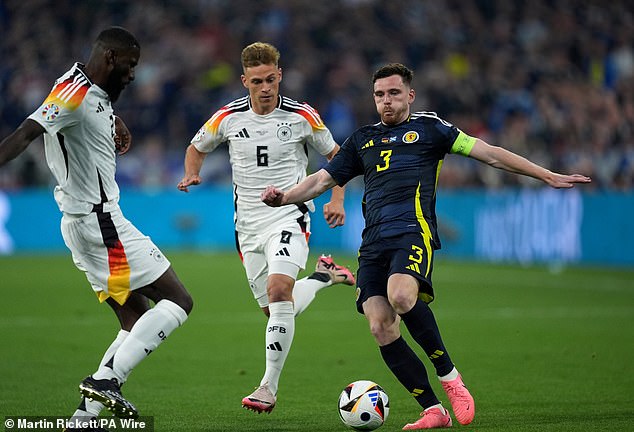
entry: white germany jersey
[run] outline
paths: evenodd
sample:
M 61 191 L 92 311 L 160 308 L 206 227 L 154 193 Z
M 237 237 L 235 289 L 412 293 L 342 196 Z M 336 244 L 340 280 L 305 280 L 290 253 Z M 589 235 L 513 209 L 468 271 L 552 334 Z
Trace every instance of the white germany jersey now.
M 316 110 L 306 103 L 300 103 L 288 98 L 280 96 L 277 107 L 270 114 L 258 115 L 251 108 L 249 96 L 245 96 L 230 103 L 218 110 L 201 128 L 191 142 L 200 152 L 208 153 L 224 142 L 228 143 L 234 191 L 235 222 L 237 231 L 248 234 L 257 234 L 281 224 L 296 221 L 302 224 L 309 223 L 308 211 L 314 211 L 312 200 L 302 205 L 294 205 L 272 208 L 261 202 L 260 195 L 268 184 L 285 190 L 305 179 L 308 162 L 307 145 L 311 145 L 319 154 L 326 155 L 332 151 L 336 144 L 330 132 L 323 123 Z
M 57 182 L 54 193 L 58 206 L 62 212 L 74 214 L 89 214 L 95 204 L 104 203 L 104 210 L 108 212 L 108 207 L 118 204 L 119 190 L 115 180 L 116 165 L 114 135 L 114 116 L 109 97 L 105 91 L 98 86 L 93 84 L 83 71 L 83 65 L 76 63 L 72 68 L 56 81 L 51 92 L 43 103 L 29 118 L 43 126 L 46 131 L 44 135 L 45 151 L 47 162 Z

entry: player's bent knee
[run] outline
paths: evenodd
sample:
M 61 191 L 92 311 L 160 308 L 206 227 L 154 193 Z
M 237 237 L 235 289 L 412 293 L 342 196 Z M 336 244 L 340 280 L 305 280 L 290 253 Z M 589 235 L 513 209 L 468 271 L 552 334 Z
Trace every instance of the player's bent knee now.
M 151 286 L 152 289 L 157 291 L 160 298 L 168 299 L 176 304 L 184 310 L 189 315 L 193 308 L 193 299 L 180 280 L 171 266 L 170 266 L 161 277 L 154 282 Z
M 375 321 L 370 323 L 370 331 L 376 341 L 380 345 L 386 345 L 392 342 L 398 338 L 400 334 L 397 327 L 388 323 L 384 321 Z
M 275 291 L 277 290 L 271 290 L 269 293 L 269 302 L 272 303 L 284 301 L 291 301 L 293 300 L 292 295 L 291 293 L 281 290 Z
M 269 303 L 284 301 L 292 301 L 292 292 L 295 280 L 288 275 L 274 274 L 273 275 L 269 275 L 267 287 L 267 292 Z
M 261 308 L 262 311 L 266 317 L 270 317 L 270 314 L 269 307 L 267 306 Z
M 171 289 L 168 295 L 163 298 L 168 299 L 179 306 L 182 309 L 189 315 L 193 308 L 193 299 L 187 290 L 180 283 Z
M 179 305 L 187 314 L 188 315 L 190 314 L 193 308 L 193 299 L 189 293 L 185 290 L 183 290 L 183 291 L 175 303 Z
M 389 300 L 390 304 L 397 314 L 401 315 L 407 312 L 412 309 L 416 302 L 417 299 L 418 298 L 405 291 L 398 291 L 389 296 Z

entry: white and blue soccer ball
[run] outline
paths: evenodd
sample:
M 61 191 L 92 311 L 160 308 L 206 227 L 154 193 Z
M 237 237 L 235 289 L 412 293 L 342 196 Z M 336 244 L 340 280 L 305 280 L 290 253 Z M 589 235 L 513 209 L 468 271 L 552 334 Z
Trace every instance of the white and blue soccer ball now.
M 338 404 L 338 410 L 340 418 L 345 425 L 356 430 L 370 431 L 378 428 L 384 423 L 388 416 L 389 410 L 389 401 L 387 393 L 375 382 L 367 380 L 359 380 L 349 384 L 340 394 Z

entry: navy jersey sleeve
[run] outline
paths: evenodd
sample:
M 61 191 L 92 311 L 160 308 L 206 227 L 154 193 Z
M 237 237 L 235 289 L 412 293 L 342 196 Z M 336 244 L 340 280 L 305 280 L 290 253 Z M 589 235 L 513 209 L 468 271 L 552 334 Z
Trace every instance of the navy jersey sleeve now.
M 343 186 L 355 177 L 363 174 L 363 165 L 357 149 L 357 134 L 352 134 L 342 145 L 337 153 L 329 163 L 324 168 L 332 177 L 339 186 Z

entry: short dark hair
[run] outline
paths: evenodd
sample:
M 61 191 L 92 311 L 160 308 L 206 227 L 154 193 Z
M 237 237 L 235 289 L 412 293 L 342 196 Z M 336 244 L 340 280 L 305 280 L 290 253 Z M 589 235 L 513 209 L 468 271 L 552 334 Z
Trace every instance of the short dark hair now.
M 127 50 L 125 49 L 135 48 L 140 49 L 140 44 L 134 35 L 123 27 L 113 26 L 102 31 L 98 36 L 95 43 L 101 45 L 104 49 Z
M 413 71 L 404 65 L 400 63 L 390 63 L 378 69 L 373 75 L 372 80 L 373 85 L 378 79 L 385 78 L 395 75 L 401 76 L 403 81 L 406 85 L 411 86 L 413 78 Z

